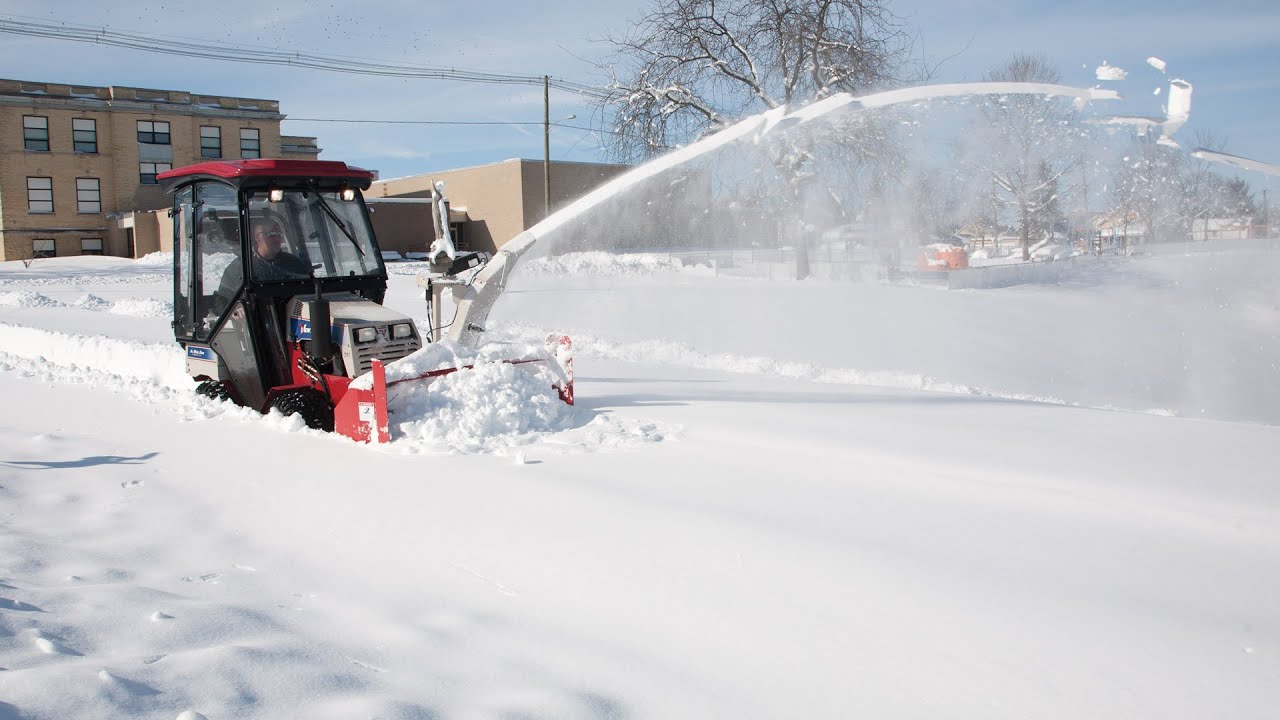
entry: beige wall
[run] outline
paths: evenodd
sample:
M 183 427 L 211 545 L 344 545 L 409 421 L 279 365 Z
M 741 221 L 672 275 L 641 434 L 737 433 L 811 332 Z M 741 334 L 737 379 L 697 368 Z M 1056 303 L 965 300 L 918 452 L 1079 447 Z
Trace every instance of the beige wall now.
M 124 256 L 128 248 L 122 220 L 129 212 L 167 208 L 170 201 L 158 185 L 140 183 L 139 163 L 145 159 L 169 163 L 173 168 L 200 162 L 200 126 L 217 126 L 221 132 L 222 158 L 240 159 L 240 128 L 258 129 L 261 157 L 279 157 L 281 149 L 279 102 L 268 100 L 195 95 L 185 92 L 123 87 L 85 87 L 0 79 L 0 260 L 31 258 L 33 238 L 54 238 L 58 255 L 80 255 L 82 238 L 102 237 L 105 254 Z M 53 185 L 54 213 L 28 213 L 27 177 L 50 177 Z M 23 116 L 47 117 L 50 148 L 48 152 L 24 150 Z M 170 124 L 170 146 L 143 146 L 136 141 L 138 120 L 164 121 Z M 76 118 L 94 119 L 97 132 L 97 153 L 74 152 L 71 121 Z M 76 178 L 99 179 L 101 212 L 78 213 Z M 136 255 L 147 253 L 139 242 L 135 227 Z M 141 158 L 143 152 L 159 152 L 156 158 Z
M 432 184 L 436 181 L 445 181 L 445 193 L 453 209 L 466 212 L 468 219 L 464 226 L 468 247 L 473 250 L 493 251 L 545 217 L 543 162 L 515 159 L 483 166 L 437 172 L 375 182 L 366 195 L 370 197 L 429 197 Z M 553 162 L 551 166 L 552 210 L 570 202 L 607 180 L 628 170 L 628 166 L 585 163 Z M 432 232 L 429 225 L 423 232 L 428 237 Z M 380 226 L 375 218 L 375 230 Z
M 171 252 L 173 247 L 173 222 L 166 209 L 133 213 L 125 222 L 132 222 L 135 239 L 135 248 L 134 257 L 141 257 L 154 252 Z
M 372 201 L 367 203 L 370 210 L 370 219 L 380 248 L 385 251 L 395 251 L 403 254 L 411 252 L 425 252 L 434 236 L 434 226 L 432 220 L 430 203 L 418 204 L 381 203 Z
M 469 218 L 465 230 L 471 250 L 492 251 L 524 229 L 518 160 L 477 167 L 438 172 L 392 180 L 375 182 L 367 194 L 373 197 L 430 197 L 432 183 L 439 181 L 445 182 L 445 194 L 451 206 L 457 209 L 465 209 Z M 429 225 L 423 232 L 428 235 L 433 233 Z M 431 222 L 429 214 L 425 222 Z

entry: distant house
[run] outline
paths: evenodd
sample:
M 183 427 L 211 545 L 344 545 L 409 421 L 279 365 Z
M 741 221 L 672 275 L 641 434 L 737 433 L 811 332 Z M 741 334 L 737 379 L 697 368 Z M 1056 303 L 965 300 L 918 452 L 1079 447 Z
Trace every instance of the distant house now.
M 1128 246 L 1131 242 L 1140 241 L 1145 237 L 1144 226 L 1140 221 L 1138 214 L 1132 211 L 1113 211 L 1108 213 L 1100 214 L 1094 217 L 1093 224 L 1096 234 L 1096 239 L 1104 244 L 1118 245 L 1123 248 Z
M 1193 221 L 1191 229 L 1191 239 L 1195 241 L 1230 240 L 1243 240 L 1264 237 L 1268 235 L 1266 225 L 1251 218 L 1202 218 Z
M 1008 238 L 1001 235 L 1001 228 L 987 223 L 970 222 L 957 229 L 953 236 L 962 240 L 972 248 L 985 247 L 989 244 L 993 247 L 1000 248 L 1002 237 Z M 1016 244 L 1020 241 L 1015 237 L 1012 241 Z

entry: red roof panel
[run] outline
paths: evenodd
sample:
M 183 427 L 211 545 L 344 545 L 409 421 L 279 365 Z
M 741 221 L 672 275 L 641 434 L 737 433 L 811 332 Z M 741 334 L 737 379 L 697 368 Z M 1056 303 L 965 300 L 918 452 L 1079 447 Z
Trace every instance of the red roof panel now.
M 213 161 L 184 166 L 159 173 L 157 179 L 162 180 L 199 175 L 208 175 L 225 178 L 264 177 L 325 177 L 375 179 L 371 171 L 348 165 L 344 162 L 335 161 L 270 159 L 248 159 L 229 161 Z

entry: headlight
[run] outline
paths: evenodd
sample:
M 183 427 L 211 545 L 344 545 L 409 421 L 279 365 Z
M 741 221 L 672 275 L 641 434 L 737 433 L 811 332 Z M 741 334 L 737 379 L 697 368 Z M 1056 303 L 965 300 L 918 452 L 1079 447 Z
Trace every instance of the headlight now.
M 362 327 L 356 329 L 354 335 L 355 341 L 358 343 L 366 343 L 374 341 L 377 337 L 377 332 L 375 328 L 371 327 Z
M 392 325 L 392 335 L 393 339 L 404 339 L 412 336 L 412 327 L 407 323 L 406 323 Z

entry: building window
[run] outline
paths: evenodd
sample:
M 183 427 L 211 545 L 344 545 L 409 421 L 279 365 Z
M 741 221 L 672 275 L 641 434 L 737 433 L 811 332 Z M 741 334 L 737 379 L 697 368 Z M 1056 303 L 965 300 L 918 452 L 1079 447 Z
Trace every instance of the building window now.
M 96 178 L 76 178 L 77 200 L 77 213 L 101 213 L 100 180 Z
M 139 143 L 165 145 L 170 145 L 170 123 L 161 121 L 137 121 L 137 139 Z
M 29 151 L 50 151 L 48 124 L 48 117 L 33 116 L 23 116 L 24 148 Z
M 54 239 L 32 239 L 32 258 L 50 258 L 56 256 L 56 247 Z
M 200 155 L 204 158 L 222 158 L 220 127 L 216 126 L 200 126 Z
M 52 186 L 52 179 L 47 177 L 27 177 L 28 209 L 29 213 L 54 213 Z
M 156 174 L 172 169 L 171 163 L 149 162 L 139 162 L 140 184 L 157 184 Z
M 72 122 L 73 148 L 76 153 L 97 153 L 96 119 L 74 118 Z
M 259 130 L 251 128 L 241 128 L 240 133 L 241 157 L 246 159 L 261 158 L 260 145 Z
M 100 238 L 82 238 L 81 243 L 81 255 L 103 255 L 103 240 Z

